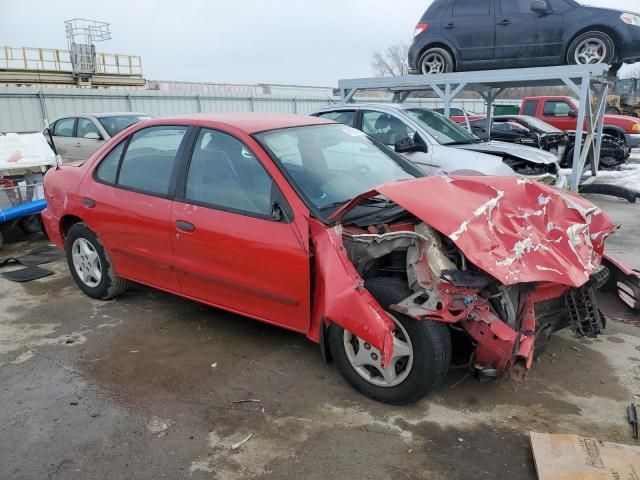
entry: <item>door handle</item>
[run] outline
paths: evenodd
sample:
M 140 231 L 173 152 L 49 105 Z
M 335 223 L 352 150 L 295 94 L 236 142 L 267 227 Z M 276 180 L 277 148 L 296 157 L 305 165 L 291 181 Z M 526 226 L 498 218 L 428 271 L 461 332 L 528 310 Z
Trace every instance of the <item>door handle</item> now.
M 180 220 L 176 221 L 176 228 L 181 231 L 188 232 L 194 232 L 196 229 L 194 225 L 192 223 Z
M 503 20 L 497 23 L 497 25 L 502 26 L 506 26 L 511 25 L 512 22 L 510 20 L 506 19 Z
M 445 26 L 442 28 L 450 30 L 455 28 L 455 24 L 454 23 L 450 23 Z
M 85 197 L 81 199 L 81 204 L 87 208 L 93 208 L 96 206 L 96 202 L 92 199 L 87 197 Z

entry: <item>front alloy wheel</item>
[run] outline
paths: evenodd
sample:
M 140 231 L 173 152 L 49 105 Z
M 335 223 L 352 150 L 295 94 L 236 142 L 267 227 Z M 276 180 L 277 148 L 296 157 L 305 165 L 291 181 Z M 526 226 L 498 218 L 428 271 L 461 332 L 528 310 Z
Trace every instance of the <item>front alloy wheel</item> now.
M 88 287 L 95 288 L 99 285 L 102 279 L 102 267 L 99 256 L 96 250 L 90 242 L 84 238 L 77 238 L 72 245 L 72 260 L 75 271 L 79 279 Z
M 374 385 L 382 387 L 393 387 L 405 381 L 410 372 L 413 365 L 413 349 L 408 333 L 396 318 L 391 315 L 396 326 L 394 334 L 394 344 L 393 355 L 388 366 L 383 368 L 381 364 L 381 352 L 358 337 L 345 330 L 343 337 L 345 351 L 348 359 L 355 371 L 365 380 Z

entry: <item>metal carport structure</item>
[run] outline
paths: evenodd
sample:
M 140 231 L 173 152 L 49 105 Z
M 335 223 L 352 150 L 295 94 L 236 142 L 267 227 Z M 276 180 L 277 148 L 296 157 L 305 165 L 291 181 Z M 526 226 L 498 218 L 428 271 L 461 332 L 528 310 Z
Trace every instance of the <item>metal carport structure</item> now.
M 472 91 L 477 93 L 485 100 L 487 111 L 487 128 L 491 131 L 493 102 L 508 88 L 566 86 L 571 90 L 578 100 L 579 110 L 578 114 L 573 164 L 569 185 L 572 191 L 577 192 L 587 159 L 589 159 L 593 177 L 597 175 L 606 103 L 609 84 L 604 76 L 610 67 L 604 64 L 578 65 L 450 73 L 434 75 L 409 75 L 394 77 L 386 77 L 339 80 L 340 99 L 345 103 L 353 102 L 357 91 L 386 91 L 394 94 L 394 101 L 402 103 L 414 92 L 423 91 L 433 91 L 445 104 L 445 115 L 449 117 L 452 101 L 463 91 Z M 586 131 L 586 135 L 583 142 L 583 135 Z

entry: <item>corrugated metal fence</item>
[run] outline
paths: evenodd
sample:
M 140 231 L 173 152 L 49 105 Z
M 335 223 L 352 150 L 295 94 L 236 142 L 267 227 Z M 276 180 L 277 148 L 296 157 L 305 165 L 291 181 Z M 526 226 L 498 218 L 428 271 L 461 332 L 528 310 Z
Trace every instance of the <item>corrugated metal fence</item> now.
M 180 94 L 164 91 L 99 89 L 71 89 L 53 88 L 43 89 L 28 87 L 0 87 L 0 133 L 15 132 L 19 133 L 38 131 L 51 121 L 59 116 L 93 112 L 143 112 L 157 117 L 161 116 L 213 112 L 263 112 L 304 114 L 319 108 L 339 102 L 337 97 L 286 96 L 270 95 L 242 96 L 215 96 Z M 484 103 L 480 100 L 461 100 L 455 105 L 473 112 L 484 112 Z M 425 99 L 414 102 L 419 105 L 431 108 L 442 106 L 438 100 Z M 378 102 L 382 99 L 371 99 Z M 514 103 L 508 101 L 501 103 Z

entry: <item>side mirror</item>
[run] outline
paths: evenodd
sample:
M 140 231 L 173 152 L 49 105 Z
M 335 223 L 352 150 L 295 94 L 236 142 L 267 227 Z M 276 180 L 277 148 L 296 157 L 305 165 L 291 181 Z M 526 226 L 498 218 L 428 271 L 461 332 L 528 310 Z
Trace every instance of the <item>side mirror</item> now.
M 396 143 L 394 148 L 397 153 L 408 153 L 417 152 L 428 153 L 428 148 L 426 144 L 420 143 L 416 143 L 413 139 L 406 137 L 408 138 L 403 139 Z
M 568 115 L 570 117 L 576 118 L 578 115 L 578 113 L 574 110 L 569 110 Z
M 535 13 L 540 14 L 545 14 L 549 12 L 549 6 L 547 1 L 545 0 L 534 0 L 531 5 L 530 10 Z
M 83 138 L 85 139 L 98 140 L 102 140 L 102 137 L 97 133 L 93 132 L 89 132 L 85 134 Z

